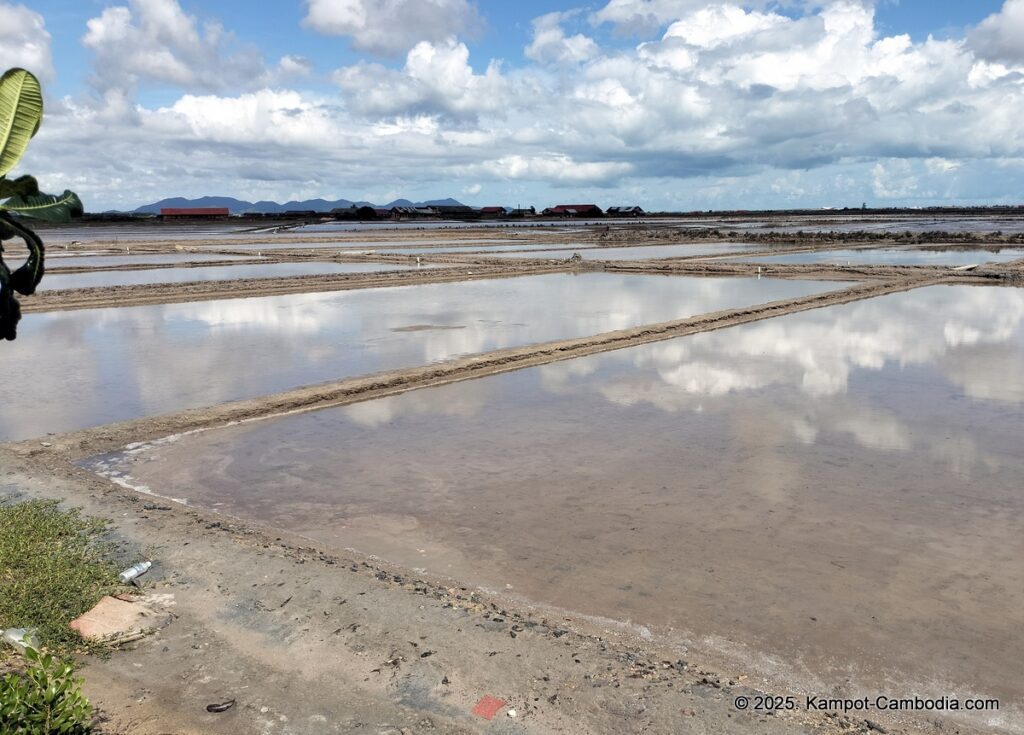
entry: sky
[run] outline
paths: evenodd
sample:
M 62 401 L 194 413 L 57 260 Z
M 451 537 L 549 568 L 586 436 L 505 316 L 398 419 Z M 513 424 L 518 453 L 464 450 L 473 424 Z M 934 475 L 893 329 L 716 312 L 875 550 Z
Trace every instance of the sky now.
M 452 196 L 470 205 L 638 204 L 649 210 L 1024 204 L 1024 0 L 722 0 L 596 0 L 592 3 L 490 0 L 282 0 L 256 5 L 247 0 L 57 0 L 16 3 L 0 0 L 0 68 L 23 66 L 43 81 L 47 117 L 16 173 L 33 173 L 46 191 L 76 190 L 90 211 L 129 209 L 166 197 L 216 195 L 251 200 L 351 199 L 385 203 L 400 197 L 421 200 Z

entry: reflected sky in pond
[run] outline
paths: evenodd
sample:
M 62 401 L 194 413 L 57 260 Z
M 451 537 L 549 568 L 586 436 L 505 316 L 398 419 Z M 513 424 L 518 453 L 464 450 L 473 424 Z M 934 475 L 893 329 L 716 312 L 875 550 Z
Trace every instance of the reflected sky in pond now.
M 627 247 L 603 247 L 579 249 L 554 249 L 528 253 L 496 253 L 495 257 L 516 257 L 568 259 L 577 251 L 585 260 L 635 260 L 668 258 L 692 256 L 705 256 L 725 254 L 758 248 L 759 246 L 746 243 L 688 243 L 680 244 Z
M 132 254 L 116 255 L 79 256 L 61 257 L 59 261 L 53 263 L 54 267 L 81 267 L 85 266 L 100 267 L 175 263 L 241 260 L 250 258 L 250 256 L 238 255 L 225 255 L 209 253 L 183 253 Z
M 387 398 L 197 434 L 104 460 L 94 466 L 154 492 L 458 579 L 575 611 L 647 625 L 718 651 L 766 652 L 829 685 L 887 681 L 906 691 L 940 694 L 951 685 L 1020 702 L 1019 653 L 1013 645 L 1024 622 L 1024 314 L 1024 289 L 937 286 Z
M 882 249 L 848 249 L 814 252 L 808 252 L 741 258 L 745 262 L 788 264 L 885 265 L 940 265 L 955 266 L 1012 261 L 1024 258 L 1024 248 L 1004 248 L 999 251 L 971 249 L 924 250 L 891 248 Z
M 39 285 L 39 291 L 127 285 L 178 283 L 240 279 L 352 273 L 369 273 L 404 270 L 429 266 L 371 263 L 290 262 L 247 265 L 153 269 L 60 274 L 47 274 Z
M 304 385 L 402 367 L 410 367 L 489 350 L 598 333 L 719 310 L 843 288 L 849 284 L 745 279 L 708 279 L 602 273 L 559 273 L 536 276 L 176 304 L 31 314 L 22 319 L 18 339 L 0 351 L 0 387 L 6 398 L 0 405 L 0 439 L 24 438 L 272 393 Z M 26 365 L 32 365 L 33 391 L 20 390 Z
M 506 239 L 468 239 L 455 241 L 434 239 L 414 240 L 376 241 L 338 240 L 323 242 L 298 242 L 282 236 L 272 241 L 253 243 L 241 243 L 228 245 L 218 244 L 213 247 L 250 250 L 301 249 L 313 249 L 320 250 L 335 249 L 342 251 L 388 250 L 388 252 L 398 252 L 394 249 L 410 245 L 446 245 L 482 248 L 492 243 L 498 244 L 510 241 Z M 530 247 L 530 243 L 523 243 L 523 247 Z
M 537 244 L 523 243 L 496 245 L 486 245 L 482 242 L 467 246 L 453 247 L 414 247 L 390 248 L 383 252 L 399 254 L 423 254 L 421 255 L 452 253 L 457 254 L 477 254 L 470 251 L 483 251 L 487 253 L 504 253 L 509 251 L 524 250 L 529 251 L 536 250 L 549 251 L 553 246 L 549 243 L 541 243 Z M 582 245 L 577 246 L 569 245 L 560 245 L 560 247 L 579 249 L 593 248 L 592 244 Z M 523 257 L 533 257 L 524 255 Z

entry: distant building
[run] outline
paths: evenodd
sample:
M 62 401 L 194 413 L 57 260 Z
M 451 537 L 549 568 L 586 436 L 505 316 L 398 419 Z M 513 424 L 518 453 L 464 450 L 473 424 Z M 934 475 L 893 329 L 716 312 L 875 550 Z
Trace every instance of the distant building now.
M 535 217 L 537 213 L 535 207 L 531 206 L 528 208 L 517 208 L 513 209 L 508 213 L 508 217 L 513 218 Z
M 391 209 L 391 216 L 396 219 L 413 219 L 438 218 L 438 211 L 432 207 L 396 206 Z
M 546 216 L 577 217 L 599 217 L 603 215 L 603 211 L 596 205 L 592 204 L 561 204 L 543 210 L 542 214 Z
M 362 221 L 375 220 L 379 218 L 376 210 L 372 207 L 366 205 L 360 206 L 353 205 L 345 208 L 335 208 L 330 211 L 330 215 L 336 220 L 355 220 Z M 390 212 L 386 212 L 385 218 L 390 217 Z
M 456 219 L 460 220 L 477 219 L 480 215 L 479 211 L 465 205 L 434 205 L 432 208 L 442 217 L 448 219 Z
M 228 217 L 230 213 L 228 208 L 215 207 L 201 208 L 161 208 L 159 216 L 163 219 L 207 219 L 224 218 Z
M 506 215 L 506 211 L 504 207 L 498 206 L 488 206 L 480 209 L 479 213 L 481 217 L 490 218 L 499 218 Z
M 616 206 L 610 207 L 606 210 L 606 214 L 611 217 L 640 217 L 645 215 L 644 211 L 641 207 L 633 205 L 635 206 Z

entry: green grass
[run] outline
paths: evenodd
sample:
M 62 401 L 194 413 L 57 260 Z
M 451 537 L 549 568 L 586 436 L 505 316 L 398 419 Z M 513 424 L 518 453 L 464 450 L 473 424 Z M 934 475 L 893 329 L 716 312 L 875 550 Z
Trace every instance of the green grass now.
M 60 656 L 91 648 L 68 625 L 71 620 L 92 608 L 102 596 L 118 590 L 117 568 L 108 557 L 110 546 L 102 540 L 107 524 L 101 520 L 83 518 L 77 510 L 61 510 L 57 501 L 35 500 L 22 502 L 0 502 L 0 628 L 36 628 L 42 646 Z M 4 645 L 0 659 L 9 654 L 10 648 Z

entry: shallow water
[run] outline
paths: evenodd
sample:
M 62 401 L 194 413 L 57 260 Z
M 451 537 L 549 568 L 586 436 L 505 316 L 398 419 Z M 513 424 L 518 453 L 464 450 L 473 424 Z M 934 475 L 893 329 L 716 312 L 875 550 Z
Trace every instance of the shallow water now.
M 281 235 L 279 239 L 257 243 L 219 244 L 213 247 L 250 250 L 305 249 L 314 249 L 318 250 L 333 249 L 343 252 L 349 251 L 386 250 L 390 252 L 396 252 L 395 248 L 413 245 L 443 245 L 450 244 L 453 248 L 457 246 L 483 248 L 492 243 L 496 244 L 507 243 L 509 239 L 467 239 L 453 242 L 449 240 L 421 240 L 367 241 L 331 239 L 325 242 L 298 242 L 290 239 L 285 235 Z M 533 247 L 528 243 L 524 243 L 522 247 Z
M 467 251 L 484 251 L 488 254 L 493 253 L 503 253 L 509 251 L 530 251 L 535 250 L 548 251 L 552 249 L 553 245 L 549 243 L 519 243 L 491 245 L 481 242 L 456 247 L 453 243 L 452 247 L 397 247 L 379 251 L 391 254 L 417 254 L 421 255 L 440 254 L 480 254 Z M 582 250 L 592 248 L 590 244 L 582 245 L 574 246 L 570 245 L 560 246 L 569 249 L 567 257 L 575 250 Z M 534 257 L 525 254 L 520 257 Z
M 426 220 L 403 222 L 336 222 L 307 225 L 291 230 L 294 232 L 303 233 L 387 230 L 415 230 L 434 231 L 439 230 L 477 228 L 496 229 L 581 227 L 607 224 L 607 220 L 545 220 L 524 220 L 504 221 L 490 220 L 468 221 L 436 221 Z
M 1011 233 L 1024 232 L 1024 217 L 1003 218 L 999 217 L 955 217 L 888 218 L 884 216 L 859 218 L 842 218 L 817 224 L 809 224 L 797 222 L 787 226 L 776 226 L 769 222 L 758 223 L 758 229 L 762 231 L 787 232 L 852 232 L 861 231 L 901 233 L 906 232 L 922 233 L 929 232 L 990 233 L 994 232 Z M 720 229 L 729 229 L 726 225 Z
M 131 265 L 143 265 L 169 263 L 183 263 L 204 262 L 225 260 L 226 261 L 250 259 L 251 256 L 235 255 L 225 255 L 201 253 L 160 253 L 158 254 L 134 254 L 61 257 L 59 261 L 54 263 L 54 267 L 105 267 Z
M 736 657 L 746 672 L 790 679 L 792 685 L 823 693 L 1002 697 L 1004 719 L 1024 694 L 1017 641 L 1024 622 L 1024 454 L 1024 289 L 938 286 L 347 406 L 202 433 L 92 464 L 151 491 L 458 579 L 578 612 L 641 624 L 715 654 Z
M 373 263 L 288 262 L 246 265 L 178 268 L 166 268 L 147 270 L 107 271 L 46 275 L 40 285 L 39 291 L 125 285 L 175 283 L 256 278 L 265 278 L 346 273 L 370 273 L 433 267 L 428 265 L 421 266 Z
M 759 246 L 746 243 L 693 244 L 687 243 L 652 246 L 579 248 L 574 250 L 570 245 L 567 249 L 553 249 L 528 253 L 496 253 L 494 257 L 549 258 L 563 260 L 571 257 L 577 251 L 585 260 L 633 260 L 656 259 L 690 256 L 705 256 L 735 253 L 756 248 Z
M 30 314 L 20 324 L 18 340 L 0 350 L 0 439 L 24 438 L 256 396 L 335 379 L 440 361 L 457 356 L 544 341 L 584 336 L 718 310 L 842 288 L 848 284 L 746 279 L 704 279 L 601 273 L 561 273 L 536 276 L 176 304 Z M 32 391 L 21 390 L 25 365 L 32 365 Z
M 742 258 L 744 262 L 787 264 L 884 265 L 940 265 L 955 266 L 1012 261 L 1024 258 L 1024 248 L 1004 248 L 998 251 L 970 249 L 923 250 L 891 248 L 881 249 L 847 249 L 827 251 L 793 253 L 768 256 L 754 256 Z

